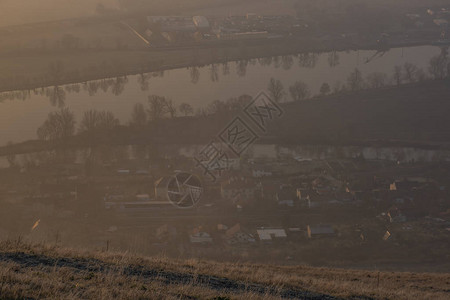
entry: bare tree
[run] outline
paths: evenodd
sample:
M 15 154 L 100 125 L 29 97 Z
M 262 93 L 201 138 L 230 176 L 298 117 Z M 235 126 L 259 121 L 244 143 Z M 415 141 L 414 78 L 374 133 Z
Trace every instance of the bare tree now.
M 64 108 L 58 111 L 49 113 L 47 119 L 37 130 L 37 134 L 39 139 L 44 140 L 59 140 L 64 142 L 70 137 L 74 135 L 75 129 L 75 117 L 73 113 L 68 108 Z
M 119 120 L 115 117 L 113 113 L 106 111 L 89 110 L 84 113 L 80 124 L 79 133 L 85 133 L 94 134 L 100 131 L 111 130 L 115 128 L 120 124 Z
M 363 88 L 364 82 L 361 71 L 357 68 L 355 68 L 355 70 L 348 76 L 347 81 L 348 87 L 351 91 L 355 91 L 360 90 Z
M 336 81 L 333 87 L 333 93 L 338 93 L 346 89 L 346 87 L 342 85 L 343 84 L 339 81 Z
M 250 103 L 253 99 L 251 96 L 244 94 L 240 96 L 236 98 L 236 97 L 229 98 L 226 102 L 225 105 L 226 105 L 228 110 L 232 111 L 236 111 L 244 109 L 246 106 L 250 104 Z
M 397 65 L 394 68 L 393 78 L 396 85 L 399 86 L 402 82 L 403 75 L 402 71 L 402 67 Z
M 421 82 L 425 81 L 427 79 L 427 75 L 425 71 L 421 68 L 418 68 L 416 74 L 416 81 Z
M 177 110 L 171 99 L 165 99 L 164 102 L 164 106 L 165 112 L 169 114 L 171 118 L 174 118 L 176 116 Z
M 181 103 L 179 107 L 179 111 L 185 116 L 192 115 L 194 113 L 194 109 L 193 108 L 190 104 L 186 103 Z
M 403 67 L 404 71 L 404 78 L 407 82 L 411 83 L 416 81 L 416 74 L 418 69 L 416 65 L 406 62 Z
M 289 87 L 289 91 L 293 101 L 300 101 L 305 99 L 309 97 L 310 95 L 310 91 L 308 87 L 304 82 L 300 81 L 296 81 L 293 85 Z
M 447 70 L 448 58 L 445 56 L 441 54 L 442 55 L 438 55 L 431 58 L 429 64 L 429 70 L 430 74 L 435 78 L 433 79 L 441 79 L 445 78 L 447 74 L 446 75 Z
M 208 114 L 222 114 L 228 111 L 229 109 L 229 108 L 225 102 L 219 100 L 215 100 L 207 106 L 207 110 Z
M 270 95 L 275 102 L 279 102 L 285 97 L 286 93 L 282 84 L 280 80 L 276 80 L 273 78 L 271 78 L 268 85 L 268 90 Z
M 99 125 L 102 130 L 110 130 L 115 129 L 118 125 L 119 127 L 120 123 L 119 119 L 115 117 L 113 113 L 109 111 L 102 111 L 101 114 L 101 121 Z
M 375 72 L 368 75 L 366 80 L 370 87 L 376 89 L 378 89 L 385 86 L 387 81 L 387 76 L 385 73 L 379 72 Z
M 120 123 L 118 119 L 114 117 L 112 113 L 108 111 L 89 110 L 89 111 L 84 112 L 80 125 L 79 129 L 79 133 L 87 137 L 87 140 L 90 146 L 98 145 L 102 138 L 109 135 Z M 103 149 L 96 147 L 95 149 L 91 149 L 90 155 L 90 159 L 96 160 L 95 156 L 100 155 L 101 159 L 107 158 L 107 152 L 109 152 L 109 149 Z
M 329 84 L 327 83 L 323 83 L 321 87 L 320 88 L 320 93 L 323 97 L 324 96 L 330 93 L 331 92 L 331 88 Z
M 96 110 L 89 110 L 84 112 L 81 123 L 80 124 L 79 132 L 81 133 L 86 132 L 92 132 L 98 128 L 98 124 L 100 123 L 100 112 Z
M 133 108 L 131 119 L 131 125 L 138 127 L 144 127 L 147 122 L 147 115 L 143 104 L 141 103 L 136 103 Z
M 165 97 L 156 95 L 150 95 L 148 98 L 148 107 L 147 112 L 150 120 L 156 122 L 163 118 L 166 112 L 165 105 L 165 101 L 166 101 Z

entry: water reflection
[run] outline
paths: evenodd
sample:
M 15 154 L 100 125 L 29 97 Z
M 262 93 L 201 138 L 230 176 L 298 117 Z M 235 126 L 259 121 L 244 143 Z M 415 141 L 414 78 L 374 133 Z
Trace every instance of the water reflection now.
M 212 82 L 216 82 L 219 81 L 219 76 L 218 72 L 219 70 L 217 65 L 215 64 L 211 64 L 210 67 L 210 78 Z
M 62 87 L 58 86 L 54 86 L 53 88 L 47 88 L 46 91 L 46 95 L 49 99 L 51 105 L 54 106 L 61 108 L 65 106 L 66 93 L 64 89 Z
M 328 53 L 328 65 L 332 68 L 333 68 L 339 65 L 340 61 L 339 60 L 339 54 L 335 51 Z
M 282 66 L 284 70 L 290 70 L 294 63 L 294 57 L 291 55 L 287 55 L 289 56 L 282 56 Z
M 319 58 L 319 54 L 315 53 L 303 53 L 298 55 L 298 64 L 300 67 L 311 68 L 315 68 L 317 64 Z
M 295 55 L 272 56 L 255 59 L 243 59 L 235 61 L 233 65 L 228 62 L 210 64 L 204 71 L 198 65 L 187 68 L 191 84 L 197 84 L 200 80 L 202 72 L 207 72 L 205 77 L 211 82 L 219 82 L 221 76 L 230 76 L 244 77 L 248 75 L 249 65 L 252 69 L 262 67 L 271 68 L 271 70 L 258 70 L 258 73 L 270 71 L 277 73 L 277 69 L 287 71 L 294 69 L 301 75 L 302 71 L 297 68 L 315 69 L 320 67 L 321 74 L 327 74 L 330 68 L 339 68 L 339 73 L 332 78 L 327 78 L 331 90 L 336 91 L 341 90 L 344 84 L 339 82 L 344 80 L 355 66 L 354 57 L 358 67 L 360 60 L 366 65 L 372 62 L 386 59 L 385 66 L 382 70 L 372 63 L 369 72 L 363 72 L 364 77 L 369 76 L 371 72 L 382 71 L 390 77 L 394 73 L 394 66 L 398 64 L 398 82 L 413 82 L 423 78 L 426 71 L 434 78 L 441 78 L 443 74 L 448 72 L 448 47 L 437 48 L 433 47 L 421 47 L 417 47 L 405 52 L 407 56 L 413 54 L 417 57 L 404 57 L 404 49 L 401 50 L 401 58 L 386 54 L 399 53 L 400 49 L 393 49 L 387 52 L 368 51 L 346 52 L 333 51 L 325 54 L 325 58 L 322 63 L 318 53 L 302 53 Z M 32 90 L 15 91 L 0 93 L 0 102 L 7 100 L 28 100 L 33 94 L 47 97 L 51 106 L 61 108 L 65 106 L 65 102 L 68 94 L 84 92 L 93 97 L 101 92 L 105 93 L 109 92 L 117 96 L 123 93 L 129 81 L 128 76 L 121 76 L 114 78 L 108 78 L 80 83 L 68 84 L 63 86 L 59 84 Z M 142 72 L 134 77 L 140 91 L 146 92 L 151 89 L 150 82 L 151 78 L 163 78 L 165 73 L 161 71 L 146 73 Z M 49 79 L 53 78 L 57 82 L 61 81 L 65 73 L 63 66 L 59 62 L 50 65 L 46 75 Z M 422 70 L 404 62 L 412 59 L 422 59 Z M 113 63 L 103 63 L 99 67 L 107 74 L 109 70 L 115 67 Z M 313 89 L 322 94 L 326 92 L 318 90 L 323 82 L 314 83 L 309 80 L 302 78 L 309 85 L 317 85 Z M 378 82 L 382 79 L 381 73 L 380 76 L 374 76 L 367 77 L 372 82 L 372 86 L 379 86 Z M 260 83 L 262 87 L 266 86 L 267 81 Z M 242 52 L 246 52 L 245 47 L 241 47 Z M 213 50 L 211 56 L 218 55 Z M 423 53 L 427 53 L 427 57 L 423 59 Z M 430 58 L 434 58 L 433 65 Z M 404 59 L 403 63 L 397 60 Z
M 223 64 L 222 62 L 222 75 L 225 76 L 229 75 L 230 73 L 230 68 L 228 62 L 224 62 Z
M 281 64 L 281 60 L 280 57 L 276 56 L 274 56 L 272 61 L 273 63 L 273 67 L 277 69 L 280 68 Z
M 195 84 L 199 81 L 200 77 L 200 72 L 198 68 L 194 66 L 189 68 L 191 83 Z
M 148 91 L 149 89 L 149 82 L 150 76 L 147 74 L 143 74 L 143 73 L 139 75 L 137 79 L 140 86 L 141 91 Z
M 241 77 L 245 76 L 247 71 L 248 61 L 246 60 L 241 60 L 236 63 L 237 65 L 236 72 L 239 77 Z
M 259 64 L 262 66 L 270 66 L 272 63 L 272 57 L 264 57 L 266 58 L 262 58 L 258 59 Z
M 125 75 L 125 77 L 118 77 L 113 81 L 112 88 L 112 93 L 117 96 L 121 94 L 124 90 L 126 83 L 128 83 L 128 79 Z

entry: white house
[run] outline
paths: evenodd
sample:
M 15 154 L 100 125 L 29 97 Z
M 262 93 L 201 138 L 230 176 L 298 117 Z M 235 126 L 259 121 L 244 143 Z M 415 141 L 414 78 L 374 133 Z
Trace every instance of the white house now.
M 198 232 L 190 235 L 190 242 L 196 244 L 209 244 L 213 242 L 213 241 L 209 233 L 203 232 Z
M 261 241 L 271 241 L 275 239 L 283 239 L 287 238 L 287 235 L 285 230 L 283 229 L 276 229 L 264 228 L 260 228 L 262 229 L 257 229 L 257 233 L 260 240 Z

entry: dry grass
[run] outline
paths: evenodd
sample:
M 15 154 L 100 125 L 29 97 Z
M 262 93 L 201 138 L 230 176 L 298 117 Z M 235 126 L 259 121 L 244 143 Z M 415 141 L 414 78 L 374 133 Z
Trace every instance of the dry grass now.
M 334 299 L 325 295 L 343 298 L 374 299 L 448 299 L 450 291 L 450 274 L 387 272 L 380 272 L 357 270 L 318 268 L 304 266 L 288 267 L 261 265 L 219 263 L 196 260 L 175 260 L 164 257 L 142 257 L 125 253 L 81 252 L 70 249 L 63 249 L 42 245 L 32 245 L 8 241 L 0 243 L 0 294 L 2 298 L 55 298 L 76 299 L 80 298 L 101 299 L 141 299 L 194 298 L 209 299 L 219 297 L 238 299 L 274 299 L 282 297 L 325 299 Z

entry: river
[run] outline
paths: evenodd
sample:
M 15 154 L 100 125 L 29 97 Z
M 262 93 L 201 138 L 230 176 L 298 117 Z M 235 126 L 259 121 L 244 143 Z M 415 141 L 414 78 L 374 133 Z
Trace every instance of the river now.
M 432 46 L 420 46 L 405 48 L 395 48 L 383 53 L 368 50 L 305 54 L 272 58 L 212 65 L 199 68 L 167 70 L 163 72 L 128 76 L 124 78 L 115 78 L 91 82 L 33 91 L 19 91 L 0 94 L 0 145 L 5 145 L 8 141 L 19 142 L 36 138 L 36 130 L 45 120 L 49 112 L 57 110 L 62 107 L 67 107 L 74 112 L 79 122 L 84 111 L 92 109 L 101 110 L 109 110 L 125 125 L 129 120 L 134 103 L 146 103 L 148 95 L 155 94 L 171 98 L 176 105 L 187 101 L 196 109 L 207 105 L 215 100 L 224 100 L 244 94 L 254 95 L 266 88 L 270 78 L 280 79 L 286 89 L 296 81 L 301 80 L 308 85 L 313 95 L 318 93 L 321 85 L 326 82 L 333 88 L 338 83 L 344 84 L 349 74 L 356 68 L 360 69 L 364 77 L 374 72 L 386 73 L 391 78 L 394 66 L 410 62 L 427 72 L 430 58 L 441 53 L 441 48 Z M 289 95 L 284 101 L 290 101 Z

